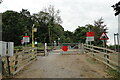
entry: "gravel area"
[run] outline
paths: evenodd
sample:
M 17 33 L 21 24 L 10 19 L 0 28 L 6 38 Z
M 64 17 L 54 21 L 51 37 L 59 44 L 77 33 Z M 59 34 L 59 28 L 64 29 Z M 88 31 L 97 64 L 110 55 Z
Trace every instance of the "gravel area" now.
M 38 56 L 38 60 L 28 66 L 21 71 L 16 75 L 15 74 L 15 78 L 109 78 L 109 77 L 105 71 L 104 66 L 100 64 L 92 64 L 92 63 L 88 61 L 88 57 L 87 56 L 82 54 L 80 55 L 67 55 L 55 54 L 51 54 L 47 56 Z

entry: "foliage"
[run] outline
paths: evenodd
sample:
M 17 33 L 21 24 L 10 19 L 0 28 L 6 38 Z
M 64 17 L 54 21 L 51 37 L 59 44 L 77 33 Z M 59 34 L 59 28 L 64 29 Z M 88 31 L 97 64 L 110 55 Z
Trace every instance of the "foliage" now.
M 17 12 L 13 11 L 7 11 L 3 13 L 3 18 L 2 16 L 3 24 L 2 22 L 3 28 L 3 41 L 8 41 L 15 42 L 15 46 L 16 45 L 20 44 L 20 40 L 21 40 L 23 35 L 26 33 L 28 33 L 29 36 L 29 34 L 31 30 L 30 31 L 31 24 L 31 20 L 25 16 Z
M 111 78 L 117 78 L 113 80 L 119 80 L 120 78 L 120 73 L 115 70 L 111 69 L 109 69 L 105 72 L 107 72 L 110 77 L 111 75 Z
M 88 32 L 88 29 L 86 27 L 82 27 L 78 26 L 79 27 L 75 30 L 74 35 L 74 42 L 75 42 L 79 43 L 77 42 L 81 43 L 85 43 L 86 39 L 86 32 Z
M 73 32 L 69 31 L 64 31 L 64 37 L 65 35 L 64 39 L 65 37 L 64 43 L 73 43 L 73 36 L 74 38 Z
M 54 42 L 52 41 L 57 41 L 58 39 L 59 38 L 63 36 L 64 30 L 64 29 L 60 24 L 62 21 L 59 15 L 59 10 L 55 11 L 54 6 L 52 6 L 50 5 L 47 9 L 46 7 L 44 11 L 40 11 L 38 14 L 34 14 L 35 20 L 36 20 L 36 24 L 38 29 L 37 35 L 36 35 L 39 41 L 45 43 L 45 42 L 50 43 Z
M 112 6 L 115 11 L 115 16 L 119 15 L 120 11 L 120 0 L 119 2 Z
M 23 10 L 19 12 L 11 11 L 7 11 L 3 13 L 3 41 L 15 42 L 15 45 L 20 45 L 21 43 L 22 37 L 27 33 L 30 37 L 31 40 L 31 33 L 32 25 L 35 24 L 36 29 L 37 27 L 37 32 L 35 33 L 35 37 L 39 44 L 40 43 L 53 43 L 54 41 L 62 43 L 85 43 L 86 41 L 86 32 L 90 31 L 95 33 L 95 41 L 93 42 L 96 46 L 97 45 L 101 46 L 102 42 L 103 41 L 98 40 L 98 39 L 102 32 L 107 32 L 107 28 L 104 24 L 103 18 L 101 18 L 96 21 L 94 21 L 94 25 L 88 24 L 84 26 L 78 26 L 78 27 L 74 32 L 68 31 L 64 31 L 64 29 L 62 25 L 61 26 L 62 20 L 60 16 L 59 17 L 60 10 L 55 10 L 54 6 L 52 6 L 50 5 L 49 7 L 44 9 L 44 10 L 39 12 L 32 15 L 30 13 L 27 9 L 21 9 Z
M 4 1 L 0 0 L 0 4 Z
M 120 45 L 109 45 L 108 47 L 109 49 L 117 51 L 118 53 L 120 46 Z M 116 47 L 116 50 L 115 49 Z
M 100 39 L 99 41 L 98 39 L 102 33 L 102 32 L 106 32 L 107 34 L 107 30 L 108 30 L 106 26 L 105 24 L 104 26 L 104 23 L 103 18 L 101 18 L 96 21 L 94 21 L 94 25 L 88 24 L 82 27 L 78 26 L 78 27 L 74 32 L 74 40 L 72 41 L 76 42 L 85 43 L 86 41 L 86 32 L 94 32 L 95 36 L 94 37 L 94 41 L 92 41 L 92 44 L 99 46 L 102 46 L 102 42 L 103 43 Z
M 96 21 L 94 21 L 94 28 L 93 26 L 92 30 L 95 34 L 95 38 L 94 45 L 97 45 L 102 46 L 102 42 L 103 43 L 100 39 L 99 41 L 98 39 L 102 33 L 102 32 L 106 32 L 107 34 L 107 30 L 108 30 L 106 26 L 105 24 L 104 26 L 104 23 L 103 18 L 101 18 Z M 106 46 L 106 41 L 105 44 Z
M 103 31 L 104 32 L 108 33 L 107 30 L 108 30 L 105 24 L 104 23 L 103 18 L 101 18 L 99 19 L 95 21 L 94 20 L 94 25 L 88 24 L 84 26 L 88 29 L 87 30 L 91 31 L 89 32 L 94 32 L 94 42 L 92 42 L 93 44 L 98 46 L 102 46 L 102 42 L 103 43 L 100 39 L 99 41 L 99 38 Z

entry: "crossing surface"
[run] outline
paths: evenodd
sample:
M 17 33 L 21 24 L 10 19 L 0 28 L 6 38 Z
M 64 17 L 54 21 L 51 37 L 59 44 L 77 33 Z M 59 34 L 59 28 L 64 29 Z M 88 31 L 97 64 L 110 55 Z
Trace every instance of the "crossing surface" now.
M 91 63 L 88 57 L 85 55 L 79 54 L 81 55 L 68 55 L 54 54 L 56 55 L 51 54 L 50 55 L 42 57 L 40 56 L 38 56 L 38 60 L 28 66 L 21 71 L 16 75 L 15 74 L 15 78 L 107 78 L 109 77 L 105 71 L 105 66 L 102 65 L 98 63 Z

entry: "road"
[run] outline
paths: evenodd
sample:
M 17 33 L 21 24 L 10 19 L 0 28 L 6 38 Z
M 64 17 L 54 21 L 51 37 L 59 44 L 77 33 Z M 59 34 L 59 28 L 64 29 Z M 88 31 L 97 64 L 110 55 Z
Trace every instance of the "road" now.
M 109 77 L 105 71 L 104 66 L 100 64 L 96 63 L 92 63 L 90 62 L 88 57 L 85 55 L 67 55 L 55 54 L 51 54 L 53 55 L 43 56 L 45 57 L 40 56 L 39 55 L 38 60 L 28 66 L 29 67 L 24 68 L 24 70 L 20 71 L 16 76 L 15 74 L 15 78 L 109 78 Z

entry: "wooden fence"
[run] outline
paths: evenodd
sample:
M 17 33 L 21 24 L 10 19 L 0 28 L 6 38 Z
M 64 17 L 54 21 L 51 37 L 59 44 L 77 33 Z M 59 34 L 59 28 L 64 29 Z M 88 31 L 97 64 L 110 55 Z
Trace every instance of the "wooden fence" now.
M 111 49 L 96 46 L 85 44 L 84 45 L 84 49 L 85 53 L 88 53 L 86 54 L 93 58 L 103 63 L 109 67 L 113 69 L 118 71 L 119 73 L 120 71 L 119 72 L 120 65 L 117 63 L 120 63 L 118 57 L 119 56 L 117 51 L 116 53 L 114 50 L 109 50 Z
M 37 59 L 36 56 L 37 58 L 37 49 L 35 48 L 26 48 L 28 49 L 20 50 L 15 50 L 14 56 L 6 56 L 2 57 L 2 66 L 3 64 L 2 69 L 3 67 L 2 72 L 5 77 L 6 76 L 14 75 L 26 66 L 33 62 L 33 61 Z

